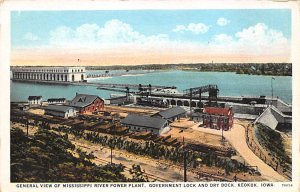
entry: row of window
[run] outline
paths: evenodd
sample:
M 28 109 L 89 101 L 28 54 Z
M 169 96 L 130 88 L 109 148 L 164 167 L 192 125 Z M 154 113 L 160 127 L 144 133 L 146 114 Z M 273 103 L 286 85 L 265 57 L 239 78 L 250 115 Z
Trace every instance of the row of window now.
M 22 73 L 14 73 L 13 76 L 14 79 L 26 79 L 39 80 L 43 80 L 66 81 L 68 80 L 68 75 L 58 74 L 38 74 Z
M 18 69 L 15 71 L 22 72 L 61 72 L 59 73 L 63 72 L 65 73 L 69 72 L 69 69 Z M 72 72 L 84 72 L 84 70 L 82 69 L 72 69 Z
M 134 130 L 141 131 L 148 131 L 148 129 L 144 128 L 142 128 L 134 126 L 129 126 L 129 128 Z M 149 132 L 150 130 L 153 134 L 153 129 L 149 129 Z
M 203 120 L 211 120 L 212 122 L 216 122 L 220 121 L 221 122 L 225 122 L 225 123 L 229 120 L 226 118 L 212 117 L 210 118 L 209 116 L 205 116 L 204 115 Z

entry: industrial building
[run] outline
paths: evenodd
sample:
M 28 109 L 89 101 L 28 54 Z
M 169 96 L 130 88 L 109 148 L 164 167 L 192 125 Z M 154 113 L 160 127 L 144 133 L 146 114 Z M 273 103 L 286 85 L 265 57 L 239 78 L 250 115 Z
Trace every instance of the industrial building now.
M 61 105 L 50 105 L 44 108 L 45 112 L 45 115 L 49 115 L 54 116 L 65 118 L 72 117 L 76 116 L 76 112 L 74 108 L 69 106 Z
M 17 68 L 13 68 L 12 71 L 12 79 L 15 80 L 40 81 L 41 82 L 78 82 L 85 81 L 86 79 L 86 74 L 85 67 L 21 67 Z
M 163 132 L 167 131 L 169 124 L 168 125 L 168 120 L 158 117 L 143 116 L 139 115 L 129 114 L 126 118 L 122 119 L 121 122 L 122 125 L 127 127 L 132 131 L 142 132 L 143 131 L 148 131 L 158 135 L 163 133 Z
M 102 111 L 104 110 L 104 100 L 98 96 L 96 95 L 80 94 L 76 93 L 76 95 L 74 99 L 70 102 L 70 106 L 74 107 L 80 114 L 88 113 L 92 113 Z

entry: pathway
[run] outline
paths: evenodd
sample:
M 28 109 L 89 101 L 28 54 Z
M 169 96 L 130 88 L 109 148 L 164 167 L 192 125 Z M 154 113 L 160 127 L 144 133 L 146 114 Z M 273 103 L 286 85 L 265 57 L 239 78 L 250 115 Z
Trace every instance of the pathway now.
M 224 136 L 231 144 L 236 150 L 245 160 L 249 165 L 253 166 L 257 166 L 260 172 L 263 177 L 270 181 L 287 181 L 289 180 L 285 178 L 268 165 L 253 153 L 249 148 L 246 142 L 245 131 L 244 127 L 242 125 L 238 124 L 234 124 L 233 128 L 229 131 L 224 131 Z M 202 128 L 197 126 L 200 124 L 197 124 L 191 128 L 202 132 L 210 133 L 218 135 L 220 135 L 223 133 L 219 130 L 217 130 L 206 128 Z

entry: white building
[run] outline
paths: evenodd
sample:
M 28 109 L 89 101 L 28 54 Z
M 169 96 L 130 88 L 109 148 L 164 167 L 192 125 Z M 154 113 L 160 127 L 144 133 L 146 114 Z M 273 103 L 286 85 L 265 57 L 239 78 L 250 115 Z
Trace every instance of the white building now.
M 45 115 L 49 115 L 54 116 L 65 118 L 72 117 L 76 116 L 76 111 L 73 107 L 61 105 L 50 105 L 44 108 L 45 112 Z
M 13 68 L 12 71 L 12 79 L 15 80 L 28 80 L 39 81 L 43 81 L 50 82 L 48 81 L 65 82 L 78 82 L 86 80 L 86 74 L 85 67 L 20 67 L 18 68 Z
M 29 96 L 28 99 L 28 104 L 31 105 L 41 105 L 42 103 L 42 96 Z

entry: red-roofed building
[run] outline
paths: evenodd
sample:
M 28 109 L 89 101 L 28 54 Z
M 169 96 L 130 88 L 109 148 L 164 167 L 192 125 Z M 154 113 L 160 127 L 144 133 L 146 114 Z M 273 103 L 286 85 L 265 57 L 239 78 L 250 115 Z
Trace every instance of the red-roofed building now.
M 204 127 L 208 127 L 214 129 L 222 129 L 225 131 L 230 130 L 233 124 L 233 112 L 231 108 L 227 108 L 211 107 L 205 107 L 203 111 L 203 125 Z

